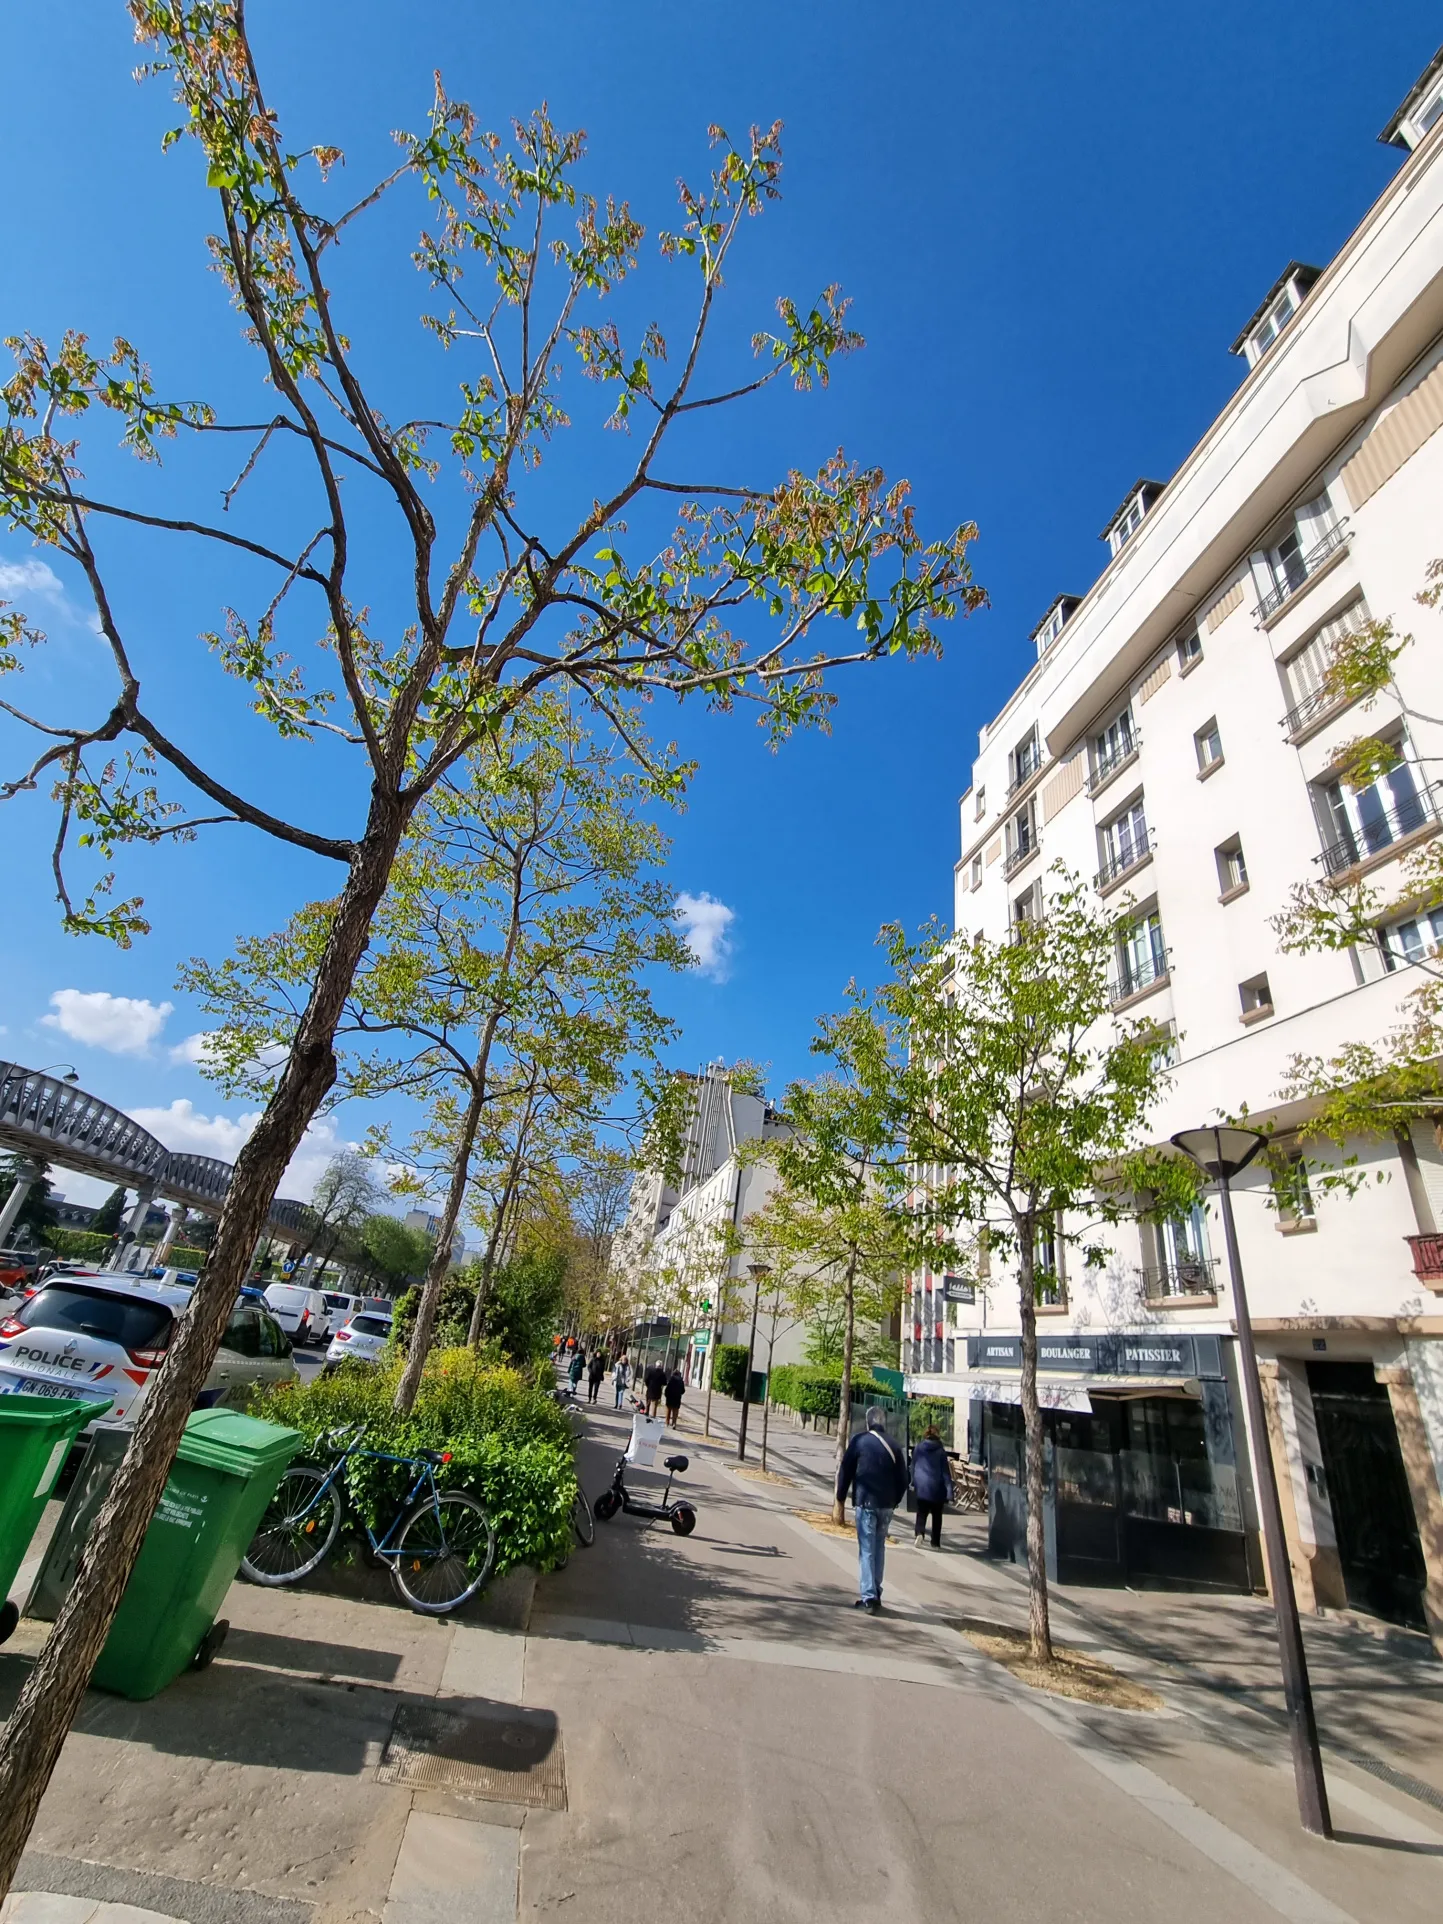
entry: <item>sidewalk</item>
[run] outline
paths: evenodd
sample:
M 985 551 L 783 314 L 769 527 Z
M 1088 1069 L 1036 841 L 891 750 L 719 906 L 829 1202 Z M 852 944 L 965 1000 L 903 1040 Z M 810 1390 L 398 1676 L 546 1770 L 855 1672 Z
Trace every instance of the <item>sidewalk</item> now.
M 1058 1636 L 1107 1651 L 1118 1666 L 1147 1678 L 1205 1722 L 1255 1720 L 1277 1733 L 1287 1728 L 1273 1612 L 1267 1598 L 1212 1593 L 1053 1586 L 1050 1598 Z M 1306 1615 L 1303 1628 L 1319 1730 L 1325 1748 L 1437 1814 L 1443 1814 L 1443 1668 L 1424 1637 L 1365 1619 Z M 907 1518 L 900 1510 L 893 1525 L 891 1569 L 907 1569 L 909 1583 L 925 1566 L 927 1588 L 954 1611 L 1021 1627 L 1026 1623 L 1026 1570 L 985 1556 L 986 1521 L 977 1515 L 946 1516 L 942 1556 L 912 1550 Z M 796 1429 L 774 1411 L 769 1435 L 769 1465 L 795 1479 L 807 1499 L 828 1500 L 833 1484 L 836 1439 Z M 722 1448 L 735 1448 L 740 1404 L 714 1396 L 711 1431 Z M 749 1413 L 748 1463 L 759 1462 L 759 1411 Z

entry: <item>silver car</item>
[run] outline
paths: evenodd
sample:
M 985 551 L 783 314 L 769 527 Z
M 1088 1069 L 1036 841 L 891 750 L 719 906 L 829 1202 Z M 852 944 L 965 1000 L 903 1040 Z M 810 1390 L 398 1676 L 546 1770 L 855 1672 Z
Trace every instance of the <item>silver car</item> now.
M 349 1358 L 370 1362 L 376 1362 L 392 1336 L 393 1324 L 391 1318 L 370 1312 L 363 1312 L 352 1317 L 346 1325 L 337 1331 L 328 1348 L 325 1361 L 327 1368 Z

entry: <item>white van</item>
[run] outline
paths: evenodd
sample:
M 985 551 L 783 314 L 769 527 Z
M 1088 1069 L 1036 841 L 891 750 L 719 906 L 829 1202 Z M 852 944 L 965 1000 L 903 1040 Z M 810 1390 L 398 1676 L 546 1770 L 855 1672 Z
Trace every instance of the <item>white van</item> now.
M 282 1283 L 272 1283 L 264 1290 L 264 1299 L 271 1313 L 296 1345 L 319 1345 L 328 1341 L 330 1334 L 330 1315 L 324 1295 L 318 1290 Z
M 331 1338 L 364 1307 L 364 1299 L 359 1295 L 326 1289 L 322 1291 L 328 1312 L 328 1332 Z

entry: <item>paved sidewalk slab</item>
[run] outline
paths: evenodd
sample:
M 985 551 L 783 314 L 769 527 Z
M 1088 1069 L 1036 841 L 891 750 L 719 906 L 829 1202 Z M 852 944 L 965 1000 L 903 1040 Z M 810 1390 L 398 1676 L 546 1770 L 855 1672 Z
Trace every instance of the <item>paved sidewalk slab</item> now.
M 520 1833 L 515 1829 L 414 1810 L 408 1818 L 381 1924 L 515 1924 Z M 57 1924 L 72 1924 L 72 1920 L 57 1920 Z

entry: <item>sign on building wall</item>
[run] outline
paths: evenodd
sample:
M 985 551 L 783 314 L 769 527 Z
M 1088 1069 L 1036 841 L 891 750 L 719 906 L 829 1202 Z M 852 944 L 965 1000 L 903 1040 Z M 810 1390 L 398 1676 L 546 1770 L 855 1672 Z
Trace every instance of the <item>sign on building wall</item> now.
M 1148 1333 L 1088 1336 L 1038 1335 L 1038 1371 L 1117 1375 L 1217 1378 L 1222 1376 L 1220 1338 L 1210 1335 L 1161 1335 Z M 968 1368 L 1021 1370 L 1021 1336 L 983 1336 L 968 1337 Z

